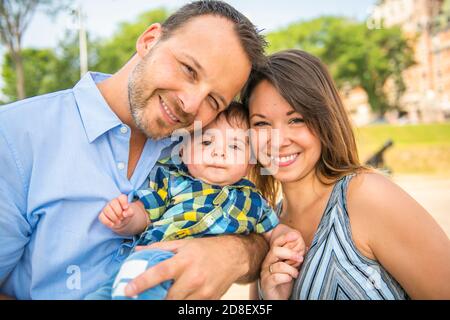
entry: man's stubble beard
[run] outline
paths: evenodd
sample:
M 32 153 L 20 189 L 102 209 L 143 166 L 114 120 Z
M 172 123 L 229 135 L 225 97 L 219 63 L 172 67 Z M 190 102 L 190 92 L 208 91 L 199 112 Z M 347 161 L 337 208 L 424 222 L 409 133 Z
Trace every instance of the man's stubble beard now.
M 130 76 L 128 83 L 128 97 L 130 112 L 135 125 L 141 131 L 149 138 L 156 140 L 169 137 L 177 130 L 181 129 L 185 129 L 189 131 L 193 130 L 192 125 L 193 120 L 188 122 L 189 126 L 174 126 L 170 132 L 165 132 L 164 128 L 168 126 L 166 122 L 159 117 L 154 118 L 154 126 L 150 127 L 151 124 L 146 119 L 145 114 L 149 107 L 149 101 L 153 98 L 159 101 L 159 98 L 156 91 L 152 92 L 150 96 L 146 96 L 145 84 L 143 84 L 145 66 L 152 53 L 155 48 L 153 48 L 135 67 Z M 178 114 L 183 113 L 180 108 L 176 107 Z M 191 117 L 189 114 L 184 117 L 187 119 Z
M 130 76 L 128 83 L 128 99 L 130 112 L 135 125 L 141 131 L 148 137 L 152 139 L 159 139 L 164 138 L 167 134 L 159 134 L 150 128 L 148 121 L 145 121 L 146 106 L 147 106 L 150 100 L 154 96 L 154 92 L 150 96 L 146 96 L 146 92 L 142 85 L 142 82 L 145 66 L 151 52 L 145 58 L 136 65 Z M 157 123 L 155 123 L 155 127 L 163 127 L 160 119 L 157 119 Z

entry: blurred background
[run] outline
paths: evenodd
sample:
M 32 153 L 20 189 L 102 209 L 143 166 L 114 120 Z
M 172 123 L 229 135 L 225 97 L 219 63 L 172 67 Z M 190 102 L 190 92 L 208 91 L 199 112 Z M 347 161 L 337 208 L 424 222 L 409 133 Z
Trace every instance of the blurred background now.
M 310 1 L 270 0 L 266 1 L 248 0 L 229 0 L 228 2 L 251 19 L 269 40 L 268 53 L 288 48 L 298 48 L 316 55 L 327 64 L 338 86 L 345 105 L 354 124 L 361 160 L 386 171 L 402 187 L 429 211 L 446 232 L 450 236 L 450 90 L 450 0 L 326 0 Z M 164 21 L 167 16 L 188 1 L 108 0 L 53 1 L 49 0 L 0 0 L 0 106 L 24 98 L 72 87 L 87 70 L 114 73 L 133 55 L 136 38 L 151 23 Z M 244 286 L 234 286 L 224 298 L 246 299 L 248 289 Z

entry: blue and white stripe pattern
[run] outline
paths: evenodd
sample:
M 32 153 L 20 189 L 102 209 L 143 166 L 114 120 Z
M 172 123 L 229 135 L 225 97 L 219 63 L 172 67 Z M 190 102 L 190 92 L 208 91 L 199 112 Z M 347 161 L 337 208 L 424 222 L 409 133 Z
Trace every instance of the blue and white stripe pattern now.
M 335 185 L 309 250 L 301 267 L 299 277 L 295 282 L 291 297 L 291 299 L 300 300 L 386 300 L 409 299 L 406 293 L 394 278 L 376 261 L 367 258 L 358 250 L 353 242 L 346 201 L 346 195 L 349 182 L 354 175 L 342 177 Z
M 125 288 L 129 282 L 146 271 L 146 270 L 159 263 L 172 257 L 175 254 L 169 251 L 155 249 L 151 249 L 134 252 L 127 258 L 121 266 L 115 278 L 112 278 L 105 283 L 98 289 L 85 297 L 86 300 L 161 300 L 165 299 L 167 293 L 173 282 L 172 280 L 165 281 L 149 289 L 134 297 L 129 297 L 125 296 Z

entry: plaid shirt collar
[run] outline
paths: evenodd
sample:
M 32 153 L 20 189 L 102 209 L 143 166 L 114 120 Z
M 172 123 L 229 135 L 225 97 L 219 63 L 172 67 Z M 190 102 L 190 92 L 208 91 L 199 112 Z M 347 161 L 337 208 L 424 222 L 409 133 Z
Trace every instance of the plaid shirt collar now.
M 169 167 L 169 170 L 175 173 L 183 176 L 192 180 L 199 181 L 205 183 L 207 183 L 197 178 L 191 176 L 186 165 L 182 162 L 179 156 L 174 159 L 170 157 L 165 158 L 158 161 L 161 164 Z M 250 188 L 257 192 L 256 186 L 250 181 L 244 178 L 235 183 L 227 187 L 240 188 Z

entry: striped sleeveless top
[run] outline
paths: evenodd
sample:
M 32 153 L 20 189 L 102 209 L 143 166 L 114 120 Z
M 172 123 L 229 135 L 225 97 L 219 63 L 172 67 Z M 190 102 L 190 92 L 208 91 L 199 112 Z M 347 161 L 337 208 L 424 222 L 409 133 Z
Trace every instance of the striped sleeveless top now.
M 295 281 L 290 300 L 386 300 L 409 299 L 405 291 L 399 284 L 379 263 L 364 256 L 356 247 L 352 239 L 351 228 L 347 209 L 346 196 L 349 182 L 354 175 L 348 175 L 337 181 L 334 187 L 310 247 L 300 268 L 299 276 Z

